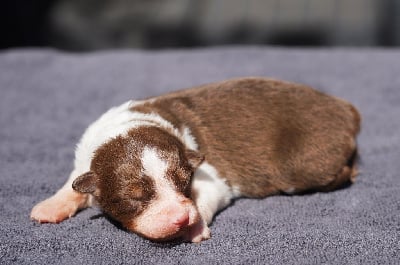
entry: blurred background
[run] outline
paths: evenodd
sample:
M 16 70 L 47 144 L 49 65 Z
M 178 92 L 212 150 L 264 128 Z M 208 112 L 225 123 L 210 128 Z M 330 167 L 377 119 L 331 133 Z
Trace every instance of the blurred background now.
M 19 47 L 53 47 L 59 49 L 75 51 L 84 51 L 117 48 L 131 48 L 152 49 L 186 47 L 199 47 L 230 44 L 237 45 L 249 44 L 256 45 L 306 46 L 400 46 L 400 0 L 197 0 L 33 0 L 3 0 L 0 10 L 0 26 L 1 30 L 0 49 Z

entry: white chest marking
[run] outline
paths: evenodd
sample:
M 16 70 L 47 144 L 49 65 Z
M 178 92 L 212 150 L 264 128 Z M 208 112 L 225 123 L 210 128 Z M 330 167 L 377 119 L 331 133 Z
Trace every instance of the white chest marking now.
M 199 168 L 195 172 L 193 177 L 192 188 L 195 194 L 197 194 L 196 200 L 196 204 L 203 219 L 206 223 L 210 223 L 215 213 L 219 210 L 227 206 L 235 195 L 231 188 L 227 184 L 224 179 L 220 177 L 215 167 L 214 167 L 207 162 L 203 162 Z

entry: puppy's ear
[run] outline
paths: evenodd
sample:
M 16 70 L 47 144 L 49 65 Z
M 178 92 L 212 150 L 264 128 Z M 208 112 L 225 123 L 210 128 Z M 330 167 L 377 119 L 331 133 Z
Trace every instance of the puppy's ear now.
M 88 172 L 87 172 L 75 179 L 72 185 L 72 188 L 76 191 L 82 193 L 94 193 L 96 190 L 98 181 L 98 177 L 94 172 L 90 171 Z
M 200 153 L 196 151 L 187 149 L 185 153 L 189 163 L 193 169 L 195 169 L 204 161 L 205 157 L 205 156 Z

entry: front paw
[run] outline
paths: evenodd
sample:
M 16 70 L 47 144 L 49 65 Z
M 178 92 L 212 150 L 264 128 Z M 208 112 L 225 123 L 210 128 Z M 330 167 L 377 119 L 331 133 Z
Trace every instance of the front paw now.
M 187 234 L 183 236 L 184 241 L 189 242 L 196 243 L 200 243 L 200 242 L 208 239 L 211 238 L 211 232 L 209 228 L 205 222 L 201 220 L 200 221 L 191 227 L 190 228 L 187 232 Z
M 41 202 L 34 206 L 31 212 L 30 218 L 40 223 L 58 223 L 73 216 L 77 211 L 81 203 L 81 199 L 78 195 L 77 197 L 71 196 L 61 196 L 57 194 Z

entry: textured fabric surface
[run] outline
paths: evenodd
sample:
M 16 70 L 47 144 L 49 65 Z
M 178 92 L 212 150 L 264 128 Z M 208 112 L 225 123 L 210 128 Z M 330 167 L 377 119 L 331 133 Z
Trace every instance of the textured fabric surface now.
M 314 50 L 246 47 L 227 48 L 222 47 L 212 49 L 150 52 L 134 51 L 113 51 L 78 54 L 61 53 L 50 50 L 13 50 L 0 53 L 0 264 L 234 264 L 397 264 L 400 259 L 400 132 L 400 50 L 368 50 L 330 49 Z M 298 196 L 276 196 L 263 199 L 241 199 L 217 215 L 211 227 L 212 239 L 198 244 L 160 244 L 150 242 L 121 229 L 104 217 L 98 209 L 93 208 L 82 211 L 74 217 L 59 224 L 36 224 L 29 219 L 30 210 L 35 203 L 53 194 L 66 180 L 72 168 L 75 145 L 86 127 L 108 108 L 132 98 L 137 99 L 178 89 L 239 76 L 258 76 L 271 77 L 308 84 L 328 93 L 347 99 L 358 107 L 363 117 L 362 132 L 359 139 L 361 157 L 360 174 L 355 184 L 339 191 Z

